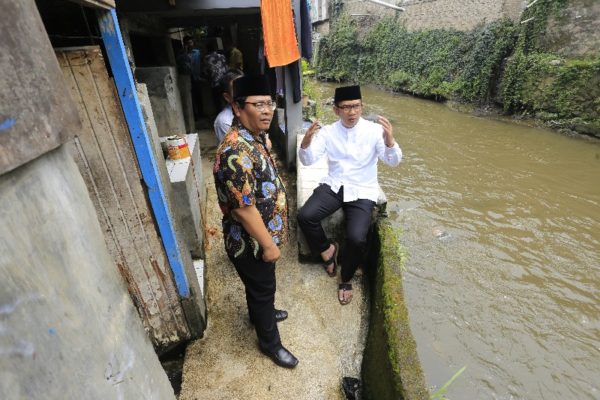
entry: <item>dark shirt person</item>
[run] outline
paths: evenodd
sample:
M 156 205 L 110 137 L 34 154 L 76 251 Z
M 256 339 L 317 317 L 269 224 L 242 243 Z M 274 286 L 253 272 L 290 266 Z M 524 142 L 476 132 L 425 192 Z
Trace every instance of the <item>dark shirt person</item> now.
M 204 58 L 203 62 L 204 66 L 204 72 L 210 84 L 215 111 L 217 113 L 222 109 L 221 98 L 222 98 L 220 84 L 221 80 L 228 70 L 227 64 L 225 56 L 218 51 L 217 46 L 214 42 L 209 42 L 208 49 L 208 53 Z
M 341 272 L 341 282 L 338 287 L 338 300 L 343 306 L 352 300 L 352 286 L 350 282 L 358 266 L 363 262 L 372 212 L 378 198 L 379 188 L 377 177 L 377 165 L 378 159 L 391 166 L 399 165 L 403 154 L 394 139 L 392 125 L 386 118 L 379 116 L 376 124 L 362 118 L 362 98 L 359 86 L 338 87 L 335 92 L 333 109 L 339 120 L 332 124 L 322 127 L 316 122 L 311 125 L 302 141 L 298 156 L 302 165 L 310 165 L 316 162 L 325 154 L 328 159 L 328 174 L 320 183 L 298 213 L 298 222 L 313 254 L 322 258 L 326 272 L 332 277 L 336 276 L 337 258 L 339 246 L 327 238 L 321 224 L 322 220 L 339 209 L 343 209 L 346 222 L 346 242 L 340 254 Z
M 293 369 L 299 362 L 281 343 L 277 323 L 287 317 L 287 312 L 274 308 L 276 286 L 275 265 L 281 254 L 279 247 L 287 242 L 288 228 L 288 213 L 286 193 L 266 144 L 265 131 L 269 128 L 275 107 L 271 97 L 268 82 L 264 76 L 246 76 L 234 80 L 233 87 L 234 101 L 232 105 L 236 119 L 217 151 L 213 172 L 220 207 L 223 213 L 222 224 L 226 251 L 245 287 L 246 299 L 250 320 L 254 323 L 260 350 L 271 358 L 277 365 Z
M 183 47 L 177 57 L 177 65 L 180 73 L 190 76 L 191 80 L 192 108 L 193 106 L 194 117 L 199 117 L 202 113 L 201 95 L 202 77 L 201 51 L 195 47 L 194 39 L 190 36 L 185 36 L 183 39 Z

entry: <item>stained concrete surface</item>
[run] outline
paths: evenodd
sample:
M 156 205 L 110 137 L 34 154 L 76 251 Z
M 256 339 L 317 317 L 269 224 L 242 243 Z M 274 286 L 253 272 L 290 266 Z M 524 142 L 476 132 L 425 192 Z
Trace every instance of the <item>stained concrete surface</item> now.
M 208 130 L 199 133 L 202 152 L 202 159 L 208 199 L 205 204 L 207 302 L 208 308 L 208 326 L 203 338 L 192 342 L 187 348 L 183 372 L 182 389 L 179 398 L 183 400 L 202 399 L 220 400 L 251 399 L 344 399 L 341 383 L 343 376 L 360 377 L 360 369 L 367 330 L 368 295 L 363 292 L 362 277 L 354 277 L 354 299 L 349 305 L 341 306 L 337 299 L 337 285 L 339 281 L 339 268 L 337 278 L 329 278 L 319 264 L 299 264 L 295 219 L 291 218 L 289 243 L 282 251 L 282 257 L 277 264 L 277 282 L 276 307 L 289 311 L 289 318 L 279 324 L 282 343 L 300 359 L 299 365 L 293 371 L 279 367 L 258 350 L 255 332 L 248 319 L 243 286 L 224 251 L 221 227 L 221 213 L 218 207 L 212 174 L 212 167 L 216 145 L 213 132 Z M 280 162 L 279 168 L 287 187 L 291 215 L 295 217 L 295 175 L 283 172 Z

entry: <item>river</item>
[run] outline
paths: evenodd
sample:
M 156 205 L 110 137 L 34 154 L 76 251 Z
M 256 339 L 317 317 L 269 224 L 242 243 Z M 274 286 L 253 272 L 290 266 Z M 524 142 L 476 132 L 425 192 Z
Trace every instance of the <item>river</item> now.
M 394 134 L 404 153 L 404 159 L 398 168 L 380 167 L 380 183 L 387 195 L 390 218 L 403 230 L 402 242 L 409 255 L 403 281 L 413 332 L 428 385 L 440 387 L 464 365 L 467 369 L 450 387 L 445 395 L 451 399 L 525 399 L 566 400 L 600 399 L 600 144 L 514 123 L 507 120 L 486 118 L 453 111 L 441 104 L 363 87 L 364 113 L 374 112 L 388 117 L 395 126 Z M 319 97 L 332 96 L 335 85 L 318 83 Z M 321 119 L 331 122 L 333 114 L 327 110 Z

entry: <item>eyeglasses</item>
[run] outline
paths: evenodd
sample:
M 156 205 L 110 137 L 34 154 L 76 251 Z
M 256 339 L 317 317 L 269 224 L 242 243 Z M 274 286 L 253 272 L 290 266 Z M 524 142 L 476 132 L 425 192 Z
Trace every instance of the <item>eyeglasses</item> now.
M 259 112 L 262 112 L 266 110 L 273 111 L 274 111 L 277 106 L 276 102 L 268 101 L 266 102 L 245 102 L 245 104 L 250 104 L 254 106 Z
M 362 104 L 360 103 L 356 103 L 358 104 L 352 104 L 339 106 L 335 106 L 339 109 L 345 112 L 349 112 L 352 110 L 359 110 L 362 108 Z

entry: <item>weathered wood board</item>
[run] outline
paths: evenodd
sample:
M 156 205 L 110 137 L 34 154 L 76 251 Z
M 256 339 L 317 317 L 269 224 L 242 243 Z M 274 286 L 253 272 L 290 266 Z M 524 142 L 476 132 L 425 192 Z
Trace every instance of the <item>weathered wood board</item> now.
M 57 49 L 57 56 L 66 81 L 66 85 L 77 106 L 84 127 L 71 144 L 71 151 L 85 180 L 97 211 L 99 220 L 104 230 L 107 245 L 117 267 L 126 281 L 132 298 L 155 345 L 164 348 L 190 336 L 188 328 L 165 252 L 154 222 L 138 167 L 136 158 L 114 85 L 108 76 L 102 54 L 97 46 L 74 49 Z

